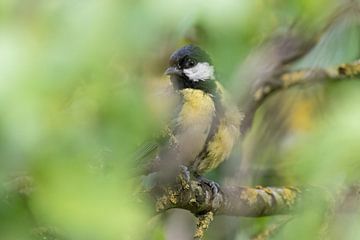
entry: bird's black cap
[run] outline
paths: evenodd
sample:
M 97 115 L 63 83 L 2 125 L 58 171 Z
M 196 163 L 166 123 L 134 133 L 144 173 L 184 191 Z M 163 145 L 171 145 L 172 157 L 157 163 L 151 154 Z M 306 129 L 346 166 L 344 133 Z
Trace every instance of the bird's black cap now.
M 189 57 L 194 59 L 198 62 L 207 62 L 212 65 L 212 61 L 209 55 L 203 50 L 199 47 L 194 45 L 187 45 L 183 47 L 174 52 L 171 56 L 169 62 L 171 67 L 172 66 L 177 64 L 184 59 L 185 57 Z

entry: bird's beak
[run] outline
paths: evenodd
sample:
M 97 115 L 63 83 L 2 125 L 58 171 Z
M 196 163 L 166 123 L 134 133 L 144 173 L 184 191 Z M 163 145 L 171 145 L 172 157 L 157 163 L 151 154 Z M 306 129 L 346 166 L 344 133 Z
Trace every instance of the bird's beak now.
M 164 74 L 167 75 L 173 75 L 182 76 L 182 74 L 183 74 L 181 70 L 176 67 L 169 67 L 165 72 Z

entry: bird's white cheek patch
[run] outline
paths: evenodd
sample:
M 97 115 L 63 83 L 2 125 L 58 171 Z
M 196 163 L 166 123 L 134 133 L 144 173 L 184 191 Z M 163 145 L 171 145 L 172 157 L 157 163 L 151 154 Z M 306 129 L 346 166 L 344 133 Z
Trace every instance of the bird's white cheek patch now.
M 183 71 L 188 78 L 193 81 L 203 81 L 213 79 L 215 79 L 214 72 L 214 67 L 208 63 L 206 62 L 201 62 L 199 63 L 193 67 L 188 69 L 184 69 Z

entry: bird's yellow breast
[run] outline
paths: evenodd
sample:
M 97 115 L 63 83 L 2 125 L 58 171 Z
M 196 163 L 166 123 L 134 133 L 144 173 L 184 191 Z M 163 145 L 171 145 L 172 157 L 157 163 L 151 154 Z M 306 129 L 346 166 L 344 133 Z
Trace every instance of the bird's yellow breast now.
M 206 140 L 208 136 L 215 111 L 215 107 L 214 102 L 210 95 L 201 90 L 193 89 L 184 89 L 180 91 L 182 99 L 181 109 L 176 120 L 176 123 L 178 130 L 175 137 L 178 142 L 178 147 L 180 155 L 180 162 L 185 165 L 190 166 L 203 149 L 206 143 Z
M 181 119 L 181 123 L 185 126 L 190 126 L 194 124 L 201 124 L 205 123 L 210 124 L 215 111 L 214 103 L 210 95 L 200 90 L 194 89 L 184 89 L 180 91 L 183 99 L 183 104 L 179 116 Z

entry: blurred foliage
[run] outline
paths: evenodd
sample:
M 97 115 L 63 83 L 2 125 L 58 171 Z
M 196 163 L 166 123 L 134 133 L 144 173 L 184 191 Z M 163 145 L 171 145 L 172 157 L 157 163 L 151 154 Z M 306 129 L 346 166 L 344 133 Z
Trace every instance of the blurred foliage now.
M 97 1 L 5 0 L 0 2 L 0 194 L 0 239 L 28 239 L 38 227 L 54 229 L 67 239 L 163 239 L 172 235 L 158 220 L 150 221 L 151 205 L 147 208 L 134 197 L 134 185 L 130 173 L 134 166 L 130 156 L 139 144 L 160 129 L 163 118 L 162 112 L 156 105 L 160 86 L 167 85 L 162 73 L 165 68 L 169 54 L 177 47 L 189 41 L 198 43 L 210 52 L 217 66 L 218 74 L 225 86 L 230 85 L 239 64 L 254 48 L 271 34 L 298 21 L 307 28 L 306 35 L 316 31 L 327 22 L 325 17 L 339 3 L 334 0 L 314 0 L 292 1 L 278 0 L 176 1 L 154 0 L 121 1 L 109 0 Z M 266 152 L 267 157 L 283 159 L 280 163 L 272 161 L 272 168 L 277 168 L 276 174 L 282 173 L 281 184 L 313 184 L 331 187 L 358 182 L 360 152 L 358 148 L 360 137 L 359 82 L 333 84 L 325 89 L 325 107 L 322 111 L 324 117 L 315 116 L 305 117 L 313 107 L 298 104 L 301 113 L 292 119 L 292 141 L 288 137 L 278 141 L 287 147 L 281 148 L 275 143 L 275 152 Z M 247 239 L 266 227 L 275 218 L 243 219 L 223 217 L 216 221 L 208 234 L 208 239 Z M 322 227 L 324 209 L 312 203 L 312 210 L 286 225 L 280 239 L 312 239 Z M 357 239 L 360 235 L 354 215 L 339 217 L 348 223 L 332 218 L 330 233 L 342 239 Z M 319 57 L 317 61 L 328 63 L 329 57 Z M 358 44 L 350 42 L 349 46 L 358 49 Z M 262 145 L 252 145 L 255 150 L 261 149 Z M 262 184 L 272 183 L 263 177 Z M 335 36 L 345 38 L 341 31 Z M 306 129 L 300 135 L 296 129 Z M 332 46 L 323 51 L 333 51 Z M 221 226 L 228 226 L 226 233 Z

